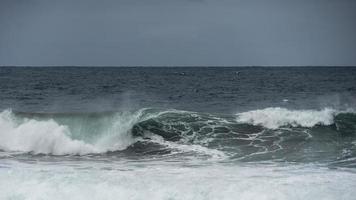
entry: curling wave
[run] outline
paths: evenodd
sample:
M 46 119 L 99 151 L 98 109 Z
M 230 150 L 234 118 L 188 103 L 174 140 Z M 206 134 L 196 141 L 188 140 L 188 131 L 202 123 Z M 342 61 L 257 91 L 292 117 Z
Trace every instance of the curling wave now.
M 228 155 L 232 158 L 244 159 L 261 155 L 270 155 L 265 158 L 274 158 L 285 155 L 292 149 L 306 149 L 299 146 L 307 144 L 311 137 L 316 142 L 333 140 L 336 135 L 351 135 L 352 138 L 345 139 L 345 145 L 350 145 L 354 141 L 353 136 L 356 132 L 356 115 L 351 111 L 339 111 L 327 108 L 320 110 L 289 110 L 285 108 L 267 108 L 265 109 L 245 112 L 234 115 L 220 115 L 174 110 L 143 109 L 133 112 L 83 113 L 54 113 L 50 114 L 13 112 L 9 109 L 0 113 L 0 150 L 10 152 L 23 152 L 35 154 L 68 155 L 100 154 L 114 152 L 144 155 L 151 154 L 171 154 L 183 152 L 222 158 Z M 335 149 L 340 149 L 340 146 L 335 146 Z M 294 151 L 292 155 L 299 155 Z

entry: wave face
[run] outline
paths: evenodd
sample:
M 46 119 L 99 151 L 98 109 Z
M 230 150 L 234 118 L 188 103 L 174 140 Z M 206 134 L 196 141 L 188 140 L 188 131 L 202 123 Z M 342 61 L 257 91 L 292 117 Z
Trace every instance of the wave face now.
M 22 113 L 6 110 L 0 113 L 0 150 L 8 152 L 60 155 L 84 155 L 88 154 L 99 155 L 137 156 L 158 155 L 202 156 L 206 158 L 214 158 L 249 161 L 262 160 L 277 160 L 309 162 L 314 161 L 330 161 L 353 165 L 356 151 L 356 115 L 351 110 L 345 111 L 339 111 L 328 108 L 320 110 L 290 110 L 283 108 L 276 107 L 239 113 L 235 115 L 220 115 L 174 110 L 141 109 L 135 112 L 123 112 L 68 114 L 55 113 L 51 114 L 31 113 Z

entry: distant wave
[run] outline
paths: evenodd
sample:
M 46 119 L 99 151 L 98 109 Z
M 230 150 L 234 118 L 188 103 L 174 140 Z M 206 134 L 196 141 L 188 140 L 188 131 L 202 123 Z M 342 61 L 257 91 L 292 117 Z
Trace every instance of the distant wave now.
M 189 152 L 207 155 L 211 157 L 224 157 L 226 152 L 235 150 L 243 156 L 245 150 L 241 149 L 244 147 L 249 154 L 261 153 L 270 149 L 274 151 L 282 148 L 280 143 L 285 140 L 286 135 L 280 136 L 279 132 L 273 130 L 288 127 L 303 127 L 307 129 L 317 126 L 327 126 L 330 131 L 351 134 L 356 133 L 356 115 L 352 110 L 340 111 L 329 108 L 318 110 L 289 110 L 285 108 L 274 107 L 258 110 L 254 110 L 233 115 L 220 115 L 174 110 L 141 109 L 135 112 L 89 113 L 47 113 L 22 113 L 6 110 L 0 113 L 0 150 L 11 152 L 20 152 L 36 154 L 69 155 L 101 154 L 109 152 L 126 151 L 142 152 L 147 153 L 151 152 L 166 153 Z M 303 140 L 307 139 L 307 134 L 296 132 L 288 131 L 287 135 L 295 134 Z
M 316 125 L 330 125 L 334 123 L 334 116 L 338 113 L 335 109 L 325 108 L 321 110 L 289 110 L 285 108 L 275 107 L 270 107 L 272 108 L 267 108 L 259 110 L 256 110 L 240 113 L 237 114 L 237 121 L 241 123 L 249 123 L 255 125 L 260 125 L 271 129 L 275 129 L 284 126 L 291 126 L 295 127 L 297 126 L 308 127 L 312 127 Z

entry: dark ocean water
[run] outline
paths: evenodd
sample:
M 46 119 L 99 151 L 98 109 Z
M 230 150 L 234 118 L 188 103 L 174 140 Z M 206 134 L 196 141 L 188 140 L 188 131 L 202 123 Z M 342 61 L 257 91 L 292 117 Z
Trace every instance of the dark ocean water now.
M 238 111 L 244 111 L 276 106 L 299 109 L 317 109 L 327 107 L 347 107 L 355 105 L 356 87 L 356 68 L 344 67 L 282 67 L 276 68 L 260 67 L 230 68 L 216 67 L 186 67 L 182 68 L 172 67 L 138 67 L 116 68 L 85 67 L 75 68 L 68 67 L 56 68 L 42 68 L 30 67 L 16 68 L 0 68 L 1 109 L 13 108 L 13 110 L 35 112 L 85 112 L 108 111 L 127 109 L 134 109 L 146 107 L 171 108 L 193 111 L 234 114 Z
M 60 199 L 68 196 L 74 198 L 112 199 L 118 195 L 125 199 L 143 199 L 147 195 L 155 195 L 156 199 L 233 199 L 237 197 L 244 199 L 285 199 L 293 195 L 298 199 L 351 199 L 356 195 L 353 189 L 356 185 L 356 100 L 356 68 L 352 67 L 124 67 L 116 68 L 80 67 L 1 67 L 0 72 L 0 177 L 0 188 L 7 185 L 6 194 L 0 194 L 0 199 Z M 36 189 L 44 192 L 37 196 L 32 194 L 33 184 L 37 184 Z M 111 194 L 111 196 L 93 196 L 93 191 Z M 53 186 L 59 184 L 65 189 L 60 191 Z M 139 182 L 138 175 L 148 182 Z M 279 193 L 267 193 L 278 188 Z M 23 190 L 14 190 L 20 184 Z

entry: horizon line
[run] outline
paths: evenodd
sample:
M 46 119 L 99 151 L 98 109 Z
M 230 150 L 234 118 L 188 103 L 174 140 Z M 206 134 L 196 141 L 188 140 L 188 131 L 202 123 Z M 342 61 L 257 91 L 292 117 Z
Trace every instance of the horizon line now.
M 208 67 L 206 68 L 213 67 L 223 67 L 227 68 L 232 67 L 230 68 L 237 67 L 245 67 L 256 68 L 260 67 L 262 68 L 267 67 L 265 68 L 272 67 L 270 68 L 293 67 L 344 67 L 356 67 L 356 65 L 101 65 L 103 66 L 97 65 L 0 65 L 0 67 L 40 67 L 38 68 L 45 67 L 55 67 L 53 68 L 66 67 L 84 68 L 97 67 L 110 68 L 119 67 L 125 68 L 133 67 L 131 68 L 144 67 L 152 67 L 150 68 L 157 67 L 157 68 L 164 67 L 169 67 L 167 68 L 174 67 L 182 67 L 180 68 L 187 67 Z

